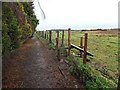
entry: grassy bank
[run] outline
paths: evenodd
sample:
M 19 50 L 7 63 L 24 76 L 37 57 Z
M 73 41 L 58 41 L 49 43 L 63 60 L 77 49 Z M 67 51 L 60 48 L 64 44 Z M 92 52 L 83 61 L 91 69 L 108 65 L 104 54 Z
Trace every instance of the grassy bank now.
M 74 57 L 74 61 L 75 61 L 77 65 L 73 65 L 70 69 L 70 73 L 74 76 L 78 78 L 78 79 L 84 83 L 85 87 L 90 89 L 95 88 L 117 88 L 118 79 L 116 79 L 113 75 L 109 74 L 108 73 L 106 70 L 107 69 L 102 69 L 100 68 L 97 70 L 90 65 L 88 64 L 83 65 L 82 58 L 78 57 Z M 104 70 L 104 74 L 103 72 Z

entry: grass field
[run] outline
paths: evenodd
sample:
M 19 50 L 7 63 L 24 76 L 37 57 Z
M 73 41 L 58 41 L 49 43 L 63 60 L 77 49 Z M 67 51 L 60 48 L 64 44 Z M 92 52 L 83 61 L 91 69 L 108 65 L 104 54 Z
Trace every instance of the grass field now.
M 107 72 L 110 75 L 115 76 L 113 77 L 118 78 L 118 30 L 109 30 L 105 31 L 72 31 L 71 34 L 71 43 L 76 45 L 79 46 L 80 46 L 80 37 L 82 37 L 82 35 L 84 39 L 84 35 L 86 33 L 88 33 L 88 44 L 87 48 L 89 49 L 86 49 L 94 55 L 90 62 L 88 62 L 86 63 L 90 65 L 94 68 L 98 70 L 103 70 L 103 72 Z M 65 46 L 69 46 L 67 45 L 68 43 L 68 31 L 65 31 L 65 35 L 64 44 Z M 55 43 L 56 42 L 55 39 L 57 36 L 55 35 L 57 35 L 55 31 L 53 31 L 52 34 L 52 41 Z M 72 49 L 72 52 L 76 52 L 74 53 L 77 54 L 80 52 L 78 50 Z M 62 32 L 59 33 L 61 33 L 60 36 L 59 41 L 61 45 Z M 89 55 L 88 58 L 90 58 Z

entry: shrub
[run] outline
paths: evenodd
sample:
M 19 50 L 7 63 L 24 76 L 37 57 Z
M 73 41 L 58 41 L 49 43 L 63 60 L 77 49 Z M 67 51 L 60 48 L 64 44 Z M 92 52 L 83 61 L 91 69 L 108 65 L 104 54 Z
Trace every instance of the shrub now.
M 47 45 L 51 48 L 49 49 L 55 49 L 56 45 L 52 43 L 51 43 Z

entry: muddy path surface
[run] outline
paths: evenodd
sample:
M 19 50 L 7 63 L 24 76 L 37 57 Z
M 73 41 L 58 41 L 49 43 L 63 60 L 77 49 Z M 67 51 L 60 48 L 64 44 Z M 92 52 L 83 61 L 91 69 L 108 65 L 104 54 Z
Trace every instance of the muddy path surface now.
M 3 88 L 80 88 L 82 87 L 75 78 L 70 75 L 69 70 L 70 69 L 69 65 L 66 64 L 57 60 L 55 51 L 50 49 L 49 48 L 46 41 L 42 39 L 39 40 L 37 37 L 33 37 L 33 38 L 25 42 L 17 51 L 11 52 L 12 54 L 4 56 L 3 59 L 3 78 L 2 82 Z M 58 68 L 59 66 L 60 68 L 67 78 L 66 78 L 63 76 Z

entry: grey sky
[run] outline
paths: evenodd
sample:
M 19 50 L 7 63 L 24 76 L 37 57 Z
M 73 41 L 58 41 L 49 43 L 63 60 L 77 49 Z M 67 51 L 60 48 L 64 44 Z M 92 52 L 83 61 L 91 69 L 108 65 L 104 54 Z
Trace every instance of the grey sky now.
M 39 23 L 40 23 L 37 28 L 37 30 L 41 30 L 56 29 L 65 29 L 69 28 L 76 29 L 84 29 L 101 28 L 117 28 L 118 26 L 118 1 L 120 0 L 39 0 L 40 3 L 43 10 L 44 10 L 46 17 L 46 19 L 44 20 L 40 10 L 39 6 L 37 2 L 37 0 L 34 0 L 35 9 L 35 13 L 40 21 Z

